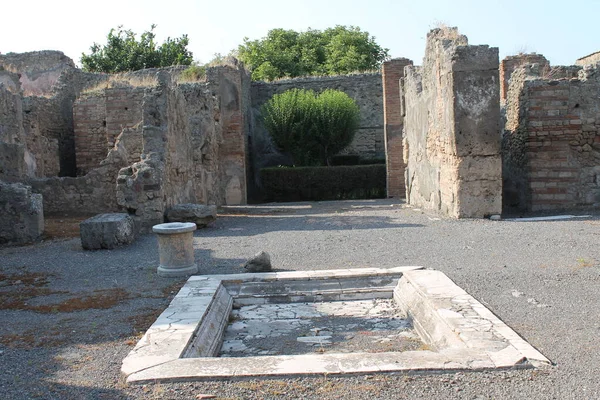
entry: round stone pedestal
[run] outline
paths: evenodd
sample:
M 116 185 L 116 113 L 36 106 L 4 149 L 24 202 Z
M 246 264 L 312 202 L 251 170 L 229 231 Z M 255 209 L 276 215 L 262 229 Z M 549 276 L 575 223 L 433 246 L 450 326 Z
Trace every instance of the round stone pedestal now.
M 195 223 L 179 223 L 166 223 L 153 226 L 153 232 L 157 234 L 158 238 L 160 264 L 157 270 L 158 275 L 162 277 L 178 277 L 190 275 L 198 272 L 198 268 L 195 262 L 193 244 L 193 233 L 197 228 Z

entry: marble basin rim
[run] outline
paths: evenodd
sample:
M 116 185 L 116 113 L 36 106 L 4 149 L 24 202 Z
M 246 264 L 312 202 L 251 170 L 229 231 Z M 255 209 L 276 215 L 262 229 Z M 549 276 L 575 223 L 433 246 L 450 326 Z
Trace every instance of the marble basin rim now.
M 439 271 L 409 266 L 384 269 L 376 268 L 258 273 L 222 275 L 192 276 L 129 354 L 123 361 L 121 370 L 129 383 L 226 379 L 239 379 L 255 377 L 362 374 L 493 370 L 511 368 L 531 368 L 551 365 L 550 361 L 485 307 Z M 392 297 L 400 309 L 407 313 L 420 337 L 430 350 L 378 353 L 332 353 L 277 356 L 255 356 L 235 358 L 217 357 L 221 347 L 223 334 L 229 322 L 229 316 L 233 307 L 257 304 L 359 300 Z

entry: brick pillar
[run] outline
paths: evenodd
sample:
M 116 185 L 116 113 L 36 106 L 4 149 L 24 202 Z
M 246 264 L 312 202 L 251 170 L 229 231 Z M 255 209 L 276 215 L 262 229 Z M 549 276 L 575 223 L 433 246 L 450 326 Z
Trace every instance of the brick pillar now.
M 384 128 L 387 175 L 387 196 L 396 198 L 405 197 L 404 172 L 405 167 L 403 157 L 402 133 L 403 127 L 403 117 L 401 107 L 400 79 L 404 77 L 404 67 L 413 64 L 411 60 L 404 58 L 397 58 L 383 63 L 382 69 L 384 108 Z

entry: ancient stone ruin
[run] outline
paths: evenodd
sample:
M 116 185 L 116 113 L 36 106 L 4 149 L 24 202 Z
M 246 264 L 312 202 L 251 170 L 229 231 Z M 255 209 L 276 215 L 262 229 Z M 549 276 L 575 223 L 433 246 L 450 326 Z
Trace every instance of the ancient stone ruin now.
M 406 67 L 401 92 L 403 98 L 405 174 L 406 196 L 408 203 L 428 209 L 436 210 L 453 217 L 479 218 L 502 213 L 502 187 L 499 126 L 500 120 L 498 67 L 498 49 L 485 46 L 469 46 L 466 37 L 461 35 L 454 29 L 435 29 L 428 34 L 425 55 L 422 67 Z
M 361 125 L 354 141 L 345 152 L 372 159 L 386 158 L 388 197 L 405 198 L 409 204 L 453 217 L 485 217 L 513 210 L 535 211 L 580 208 L 597 208 L 600 204 L 600 143 L 597 94 L 600 86 L 597 53 L 578 59 L 575 66 L 556 67 L 540 54 L 521 54 L 498 61 L 498 48 L 471 45 L 454 27 L 430 31 L 422 66 L 414 66 L 412 61 L 401 57 L 384 63 L 381 72 L 334 77 L 313 77 L 271 82 L 251 82 L 247 71 L 233 58 L 224 65 L 209 68 L 205 81 L 185 82 L 180 79 L 181 68 L 151 69 L 116 75 L 85 73 L 61 52 L 51 51 L 0 55 L 0 182 L 1 213 L 0 241 L 21 243 L 38 239 L 43 229 L 43 215 L 64 214 L 128 213 L 135 221 L 136 231 L 148 232 L 152 225 L 164 222 L 167 209 L 180 204 L 226 205 L 243 204 L 260 193 L 259 169 L 285 163 L 285 156 L 277 151 L 261 123 L 260 108 L 272 95 L 293 88 L 342 90 L 355 99 L 361 111 Z M 17 220 L 21 227 L 11 235 Z

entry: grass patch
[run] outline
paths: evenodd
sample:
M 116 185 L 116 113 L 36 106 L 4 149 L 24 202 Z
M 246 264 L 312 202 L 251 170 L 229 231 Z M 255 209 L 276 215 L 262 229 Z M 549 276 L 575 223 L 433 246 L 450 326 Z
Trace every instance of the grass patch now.
M 156 87 L 158 84 L 158 78 L 154 75 L 144 75 L 140 76 L 129 73 L 123 73 L 121 74 L 117 74 L 111 75 L 105 80 L 93 86 L 84 89 L 81 93 L 83 95 L 96 95 L 102 93 L 105 89 L 116 88 L 122 88 L 126 87 L 133 88 L 143 88 Z

